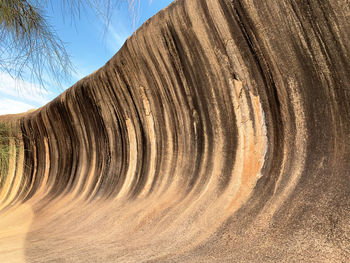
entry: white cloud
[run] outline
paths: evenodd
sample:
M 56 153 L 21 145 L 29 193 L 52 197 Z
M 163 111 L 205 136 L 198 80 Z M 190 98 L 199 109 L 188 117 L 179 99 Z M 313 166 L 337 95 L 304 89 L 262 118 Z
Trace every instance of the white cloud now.
M 31 102 L 37 104 L 43 105 L 51 100 L 50 96 L 52 93 L 44 89 L 38 85 L 25 81 L 13 78 L 8 74 L 4 72 L 0 72 L 0 91 L 3 95 L 10 96 L 18 98 L 27 102 Z
M 71 86 L 76 82 L 89 75 L 95 71 L 96 70 L 98 70 L 92 66 L 88 65 L 88 63 L 84 63 L 83 61 L 77 59 L 73 61 L 76 66 L 77 69 L 72 73 L 73 79 L 71 80 L 75 81 L 71 83 L 70 86 Z
M 119 29 L 118 34 L 117 32 L 114 27 L 115 26 L 110 26 L 109 30 L 110 34 L 110 36 L 108 39 L 108 44 L 111 51 L 115 53 L 116 52 L 120 49 L 128 37 L 131 35 L 130 32 L 126 32 L 125 28 L 121 26 Z
M 25 112 L 31 109 L 32 109 L 36 108 L 26 103 L 6 98 L 1 98 L 0 96 L 0 115 L 11 114 L 13 114 Z
M 118 19 L 107 23 L 107 21 L 100 17 L 99 18 L 99 25 L 95 25 L 97 33 L 106 29 L 108 30 L 105 33 L 104 38 L 106 41 L 107 47 L 112 56 L 121 48 L 127 39 L 133 32 L 133 31 L 126 22 L 122 22 L 122 20 L 124 20 L 128 21 L 128 18 L 126 17 L 123 19 Z M 117 12 L 116 16 L 120 16 L 122 14 L 118 13 Z

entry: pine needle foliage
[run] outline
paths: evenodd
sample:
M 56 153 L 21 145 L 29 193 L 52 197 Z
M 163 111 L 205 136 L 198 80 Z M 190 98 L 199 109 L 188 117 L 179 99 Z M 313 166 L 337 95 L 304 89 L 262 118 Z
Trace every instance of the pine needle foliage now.
M 51 77 L 56 83 L 61 84 L 62 80 L 68 77 L 73 68 L 68 54 L 63 43 L 57 36 L 53 28 L 48 24 L 44 14 L 42 6 L 36 1 L 14 0 L 0 0 L 0 70 L 8 73 L 14 78 L 23 79 L 24 75 L 30 72 L 30 78 L 44 87 L 43 77 L 45 74 Z
M 63 42 L 59 38 L 56 33 L 53 26 L 49 24 L 45 13 L 52 5 L 52 0 L 0 0 L 0 71 L 6 72 L 16 79 L 29 79 L 31 82 L 38 83 L 44 88 L 44 75 L 61 87 L 62 82 L 68 79 L 74 70 L 68 53 Z M 112 10 L 119 4 L 123 2 L 127 2 L 132 10 L 137 0 L 62 0 L 62 14 L 70 16 L 73 20 L 80 16 L 81 11 L 91 8 L 97 16 L 101 16 L 106 21 L 110 21 Z

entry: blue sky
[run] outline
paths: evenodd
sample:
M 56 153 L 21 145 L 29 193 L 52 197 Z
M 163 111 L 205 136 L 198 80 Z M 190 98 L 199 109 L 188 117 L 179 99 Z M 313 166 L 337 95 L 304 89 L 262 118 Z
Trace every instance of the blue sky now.
M 64 84 L 64 88 L 68 88 L 81 78 L 90 74 L 102 66 L 118 51 L 129 36 L 149 18 L 168 5 L 173 1 L 171 0 L 140 0 L 136 6 L 134 19 L 130 13 L 127 5 L 123 4 L 118 7 L 113 14 L 107 31 L 104 23 L 102 19 L 93 15 L 89 10 L 82 11 L 80 16 L 72 22 L 68 12 L 66 15 L 61 9 L 59 1 L 52 1 L 52 8 L 49 8 L 47 13 L 50 23 L 54 28 L 58 36 L 66 43 L 66 47 L 76 71 L 73 75 L 71 80 Z M 41 89 L 37 84 L 26 81 L 13 80 L 6 72 L 0 72 L 0 115 L 7 114 L 24 112 L 32 109 L 41 107 L 64 91 L 63 89 L 56 86 L 47 79 L 47 85 L 46 90 Z

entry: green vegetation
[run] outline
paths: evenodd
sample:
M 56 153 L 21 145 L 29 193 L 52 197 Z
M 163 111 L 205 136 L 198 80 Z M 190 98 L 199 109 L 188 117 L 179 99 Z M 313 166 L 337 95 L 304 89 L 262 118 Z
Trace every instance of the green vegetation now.
M 73 70 L 69 55 L 66 50 L 65 45 L 56 34 L 54 28 L 48 22 L 45 11 L 52 7 L 52 0 L 0 0 L 0 72 L 6 72 L 16 79 L 24 79 L 25 74 L 29 74 L 32 81 L 40 84 L 44 87 L 43 76 L 47 75 L 51 79 L 55 81 L 59 85 L 70 76 Z M 113 9 L 122 2 L 128 2 L 131 10 L 132 11 L 137 0 L 62 0 L 62 15 L 69 14 L 73 20 L 76 15 L 80 16 L 81 10 L 85 12 L 90 8 L 98 16 L 105 20 L 107 25 Z
M 2 123 L 0 123 L 0 189 L 1 189 L 5 181 L 6 177 L 9 167 L 10 154 L 11 140 L 15 143 L 16 149 L 18 148 L 18 141 L 15 135 L 14 134 L 13 129 L 10 125 Z
M 49 74 L 56 82 L 60 83 L 63 78 L 68 75 L 72 68 L 71 63 L 63 42 L 58 38 L 50 25 L 46 21 L 40 1 L 12 0 L 0 0 L 0 49 L 1 53 L 0 62 L 0 70 L 9 73 L 13 78 L 23 79 L 26 73 L 31 71 L 31 78 L 36 80 L 43 85 L 43 78 L 44 73 Z
M 5 177 L 7 173 L 9 161 L 10 151 L 10 146 L 9 133 L 7 127 L 3 124 L 0 123 L 0 176 L 0 189 L 1 189 L 5 180 Z

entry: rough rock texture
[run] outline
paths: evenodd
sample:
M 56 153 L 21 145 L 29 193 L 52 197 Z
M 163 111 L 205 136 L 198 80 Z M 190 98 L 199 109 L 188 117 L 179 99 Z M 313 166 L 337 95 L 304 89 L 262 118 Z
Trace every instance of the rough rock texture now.
M 349 262 L 350 255 L 350 22 L 349 2 L 345 0 L 281 0 L 277 1 L 243 0 L 178 0 L 146 22 L 105 66 L 82 80 L 50 103 L 34 112 L 13 116 L 3 116 L 0 121 L 17 127 L 20 138 L 19 146 L 10 140 L 11 155 L 8 172 L 1 175 L 0 262 L 312 262 Z

